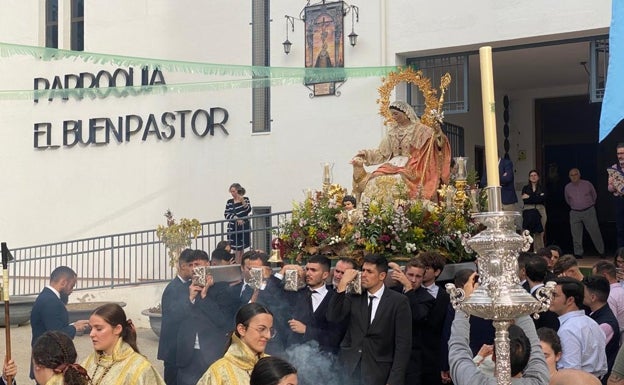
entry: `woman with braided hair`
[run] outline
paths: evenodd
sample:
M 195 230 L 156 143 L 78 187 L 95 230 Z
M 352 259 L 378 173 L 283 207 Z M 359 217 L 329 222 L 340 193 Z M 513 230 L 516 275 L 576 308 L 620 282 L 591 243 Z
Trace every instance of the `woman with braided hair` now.
M 125 313 L 119 305 L 110 303 L 99 307 L 90 315 L 89 324 L 91 330 L 90 335 L 95 351 L 88 356 L 83 365 L 91 379 L 91 385 L 165 385 L 164 381 L 149 361 L 139 351 L 136 343 L 137 337 L 135 328 L 131 320 L 127 318 Z
M 80 365 L 75 363 L 77 357 L 77 353 L 71 339 L 65 334 L 59 331 L 47 331 L 37 339 L 32 349 L 32 356 L 34 376 L 37 383 L 43 385 L 86 385 L 90 383 L 86 370 Z

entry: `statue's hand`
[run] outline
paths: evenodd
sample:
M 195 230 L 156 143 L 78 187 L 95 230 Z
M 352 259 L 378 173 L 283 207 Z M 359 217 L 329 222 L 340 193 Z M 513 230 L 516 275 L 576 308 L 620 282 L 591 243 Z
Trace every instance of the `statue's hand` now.
M 355 166 L 361 166 L 364 164 L 364 160 L 362 157 L 358 156 L 356 156 L 350 161 L 350 165 L 351 164 Z

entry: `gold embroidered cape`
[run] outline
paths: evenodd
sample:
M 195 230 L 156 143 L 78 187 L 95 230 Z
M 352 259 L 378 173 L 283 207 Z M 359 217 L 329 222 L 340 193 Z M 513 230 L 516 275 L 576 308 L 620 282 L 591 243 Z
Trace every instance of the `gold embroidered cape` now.
M 256 354 L 243 342 L 236 336 L 236 335 L 232 335 L 232 343 L 223 357 L 212 364 L 200 379 L 196 385 L 249 385 L 251 372 L 254 366 L 260 357 Z M 268 355 L 262 354 L 261 358 Z
M 111 356 L 100 354 L 97 352 L 92 352 L 82 364 L 91 378 L 93 385 L 165 385 L 165 382 L 146 357 L 134 351 L 134 349 L 120 338 L 115 346 Z

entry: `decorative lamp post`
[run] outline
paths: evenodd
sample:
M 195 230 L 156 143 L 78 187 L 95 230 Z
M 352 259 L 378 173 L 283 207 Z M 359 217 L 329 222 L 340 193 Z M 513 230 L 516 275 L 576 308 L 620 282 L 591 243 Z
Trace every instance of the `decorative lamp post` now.
M 354 28 L 354 24 L 355 22 L 359 22 L 359 7 L 358 7 L 354 5 L 350 5 L 348 9 L 348 12 L 350 12 L 352 17 L 352 30 L 350 34 L 348 35 L 349 41 L 351 46 L 354 47 L 357 43 L 358 34 L 355 33 Z
M 287 38 L 282 44 L 283 44 L 284 52 L 288 55 L 290 53 L 292 44 Z
M 354 47 L 357 43 L 358 34 L 356 34 L 353 30 L 348 36 L 351 46 L 353 46 Z
M 293 33 L 294 31 L 294 22 L 295 18 L 291 16 L 285 15 L 286 23 L 286 40 L 282 43 L 283 45 L 284 52 L 287 56 L 290 53 L 292 44 L 289 40 L 289 25 L 292 30 Z

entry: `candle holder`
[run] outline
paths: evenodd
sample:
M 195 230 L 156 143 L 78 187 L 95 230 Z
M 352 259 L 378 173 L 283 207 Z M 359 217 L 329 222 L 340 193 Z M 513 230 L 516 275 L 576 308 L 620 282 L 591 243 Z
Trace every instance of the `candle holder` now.
M 444 194 L 445 200 L 445 207 L 446 211 L 452 211 L 454 206 L 453 205 L 454 199 L 457 189 L 451 185 L 447 185 L 445 189 L 445 196 Z
M 531 239 L 527 231 L 520 235 L 515 232 L 515 222 L 521 215 L 517 212 L 502 212 L 501 190 L 497 162 L 497 150 L 496 127 L 492 62 L 492 50 L 489 46 L 480 48 L 481 89 L 484 125 L 485 152 L 488 186 L 486 190 L 488 201 L 488 212 L 472 214 L 475 220 L 487 228 L 473 237 L 467 236 L 463 242 L 466 251 L 476 251 L 479 274 L 479 285 L 467 300 L 463 289 L 457 288 L 452 284 L 446 284 L 454 308 L 479 317 L 493 320 L 495 330 L 496 376 L 498 385 L 511 385 L 510 344 L 508 329 L 515 318 L 533 313 L 536 318 L 538 312 L 548 310 L 555 283 L 549 282 L 537 291 L 537 300 L 519 285 L 517 256 L 520 250 L 526 251 L 530 247 Z
M 470 208 L 471 213 L 476 213 L 480 211 L 479 202 L 479 189 L 475 188 L 471 188 L 470 190 L 471 210 Z
M 322 181 L 324 191 L 325 190 L 331 185 L 333 178 L 333 171 L 334 163 L 333 163 L 325 162 L 327 163 L 322 163 L 323 169 L 323 176 Z
M 454 157 L 456 173 L 455 178 L 455 186 L 456 190 L 454 200 L 454 204 L 456 209 L 461 209 L 464 207 L 464 203 L 467 197 L 465 192 L 466 188 L 467 171 L 466 166 L 468 158 L 466 157 Z
M 528 233 L 520 235 L 515 232 L 515 219 L 521 215 L 517 212 L 492 211 L 472 214 L 476 221 L 486 226 L 485 230 L 472 237 L 468 237 L 463 243 L 466 250 L 477 252 L 477 264 L 479 271 L 479 286 L 467 300 L 463 289 L 457 288 L 452 284 L 447 284 L 446 288 L 451 297 L 451 302 L 454 308 L 479 317 L 492 320 L 495 328 L 495 340 L 497 385 L 511 385 L 511 378 L 508 328 L 517 317 L 534 313 L 534 317 L 538 317 L 537 313 L 547 310 L 550 305 L 551 295 L 555 286 L 555 282 L 547 282 L 545 286 L 539 289 L 536 300 L 521 287 L 517 273 L 518 269 L 517 259 L 519 250 L 526 251 L 530 246 L 530 237 Z
M 455 180 L 458 181 L 463 181 L 465 182 L 467 178 L 467 163 L 468 157 L 454 157 L 456 176 L 455 174 Z

